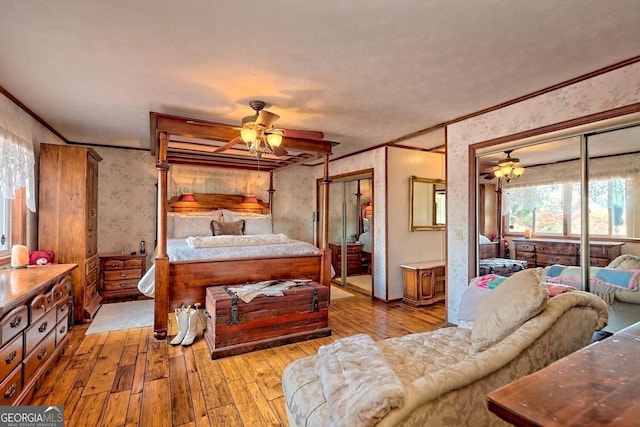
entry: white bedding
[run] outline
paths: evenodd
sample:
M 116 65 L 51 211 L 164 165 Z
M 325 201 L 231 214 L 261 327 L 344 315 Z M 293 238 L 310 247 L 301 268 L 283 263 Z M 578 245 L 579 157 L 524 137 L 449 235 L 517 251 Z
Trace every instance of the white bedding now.
M 289 239 L 289 243 L 250 246 L 228 247 L 216 247 L 190 248 L 185 238 L 167 239 L 167 253 L 170 261 L 206 260 L 219 259 L 231 259 L 261 257 L 269 257 L 310 255 L 319 253 L 319 249 L 310 243 Z M 138 288 L 146 297 L 153 297 L 155 294 L 155 265 L 152 265 L 139 282 Z M 260 240 L 260 235 L 256 236 Z
M 359 242 L 363 244 L 362 251 L 365 252 L 372 253 L 372 239 L 371 232 L 369 231 L 368 231 L 361 233 L 358 239 Z

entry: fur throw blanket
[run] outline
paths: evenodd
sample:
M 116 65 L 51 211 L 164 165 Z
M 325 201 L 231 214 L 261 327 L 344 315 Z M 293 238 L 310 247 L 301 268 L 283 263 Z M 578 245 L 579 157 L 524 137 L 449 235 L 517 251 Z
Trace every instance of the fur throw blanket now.
M 351 426 L 356 427 L 373 426 L 393 409 L 403 405 L 406 394 L 404 385 L 388 363 L 382 351 L 369 335 L 360 334 L 337 340 L 332 344 L 319 347 L 317 371 L 328 406 L 332 426 Z

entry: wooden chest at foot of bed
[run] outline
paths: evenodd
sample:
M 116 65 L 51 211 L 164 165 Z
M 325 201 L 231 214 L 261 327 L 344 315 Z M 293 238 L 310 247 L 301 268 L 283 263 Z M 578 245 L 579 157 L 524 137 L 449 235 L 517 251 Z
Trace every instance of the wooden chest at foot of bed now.
M 329 288 L 313 281 L 285 290 L 283 296 L 271 296 L 259 295 L 247 304 L 239 298 L 231 295 L 224 286 L 209 287 L 206 291 L 207 326 L 205 338 L 213 359 L 234 355 L 285 344 L 332 335 L 328 323 Z

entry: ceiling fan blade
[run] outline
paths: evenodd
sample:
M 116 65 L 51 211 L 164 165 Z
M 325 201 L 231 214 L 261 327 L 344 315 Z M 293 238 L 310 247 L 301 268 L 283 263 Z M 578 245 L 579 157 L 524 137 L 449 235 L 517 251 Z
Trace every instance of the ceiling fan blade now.
M 276 114 L 265 110 L 261 110 L 258 115 L 256 122 L 257 125 L 261 125 L 263 126 L 267 129 L 271 128 L 274 122 L 275 123 L 280 117 L 280 116 Z
M 284 156 L 288 154 L 288 152 L 284 147 L 280 146 L 276 147 L 273 147 L 273 151 L 276 156 Z
M 224 151 L 234 146 L 238 143 L 242 141 L 241 137 L 237 136 L 231 140 L 227 143 L 215 150 L 214 153 L 216 153 Z
M 314 140 L 322 140 L 324 137 L 324 133 L 319 131 L 298 130 L 292 129 L 282 129 L 284 137 L 297 138 L 307 139 Z

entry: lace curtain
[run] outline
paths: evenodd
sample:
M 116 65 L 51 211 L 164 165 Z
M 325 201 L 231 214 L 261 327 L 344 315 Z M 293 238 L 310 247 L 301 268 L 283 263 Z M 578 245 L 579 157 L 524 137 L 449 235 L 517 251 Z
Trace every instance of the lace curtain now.
M 26 191 L 26 201 L 28 209 L 33 212 L 36 212 L 35 199 L 35 182 L 34 175 L 35 161 L 33 149 L 33 144 L 28 140 L 17 135 L 0 125 L 0 194 L 6 199 L 14 199 L 16 190 L 19 188 L 24 187 Z

